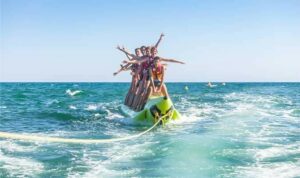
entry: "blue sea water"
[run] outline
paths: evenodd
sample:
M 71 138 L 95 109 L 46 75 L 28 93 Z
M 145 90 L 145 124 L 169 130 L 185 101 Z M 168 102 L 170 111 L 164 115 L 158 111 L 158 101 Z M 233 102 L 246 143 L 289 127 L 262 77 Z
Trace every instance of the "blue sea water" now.
M 175 105 L 183 117 L 178 121 L 170 123 L 164 127 L 160 126 L 149 133 L 139 138 L 127 141 L 107 144 L 76 144 L 41 142 L 31 142 L 0 138 L 0 177 L 171 177 L 280 177 L 284 178 L 295 177 L 300 177 L 300 83 L 228 83 L 224 86 L 218 83 L 215 87 L 209 88 L 203 83 L 167 83 L 169 93 Z M 148 126 L 136 125 L 123 109 L 122 104 L 130 83 L 0 83 L 0 131 L 42 136 L 70 138 L 109 138 L 122 137 L 138 133 L 148 128 Z M 189 90 L 183 90 L 187 85 Z

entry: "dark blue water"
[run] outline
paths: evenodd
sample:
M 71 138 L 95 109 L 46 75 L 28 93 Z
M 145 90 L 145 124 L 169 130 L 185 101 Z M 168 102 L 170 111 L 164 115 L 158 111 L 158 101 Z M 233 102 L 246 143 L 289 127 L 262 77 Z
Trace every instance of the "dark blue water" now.
M 220 84 L 210 89 L 203 83 L 169 83 L 167 86 L 175 106 L 183 116 L 179 121 L 173 122 L 164 127 L 160 127 L 137 139 L 124 142 L 105 144 L 94 144 L 90 145 L 41 142 L 30 142 L 5 139 L 0 139 L 0 177 L 170 177 L 300 177 L 300 83 L 227 83 L 224 87 Z M 148 126 L 138 125 L 134 123 L 123 108 L 122 104 L 128 88 L 129 83 L 1 83 L 0 94 L 0 131 L 28 134 L 33 135 L 72 138 L 111 138 L 127 136 L 138 133 L 148 128 Z M 189 91 L 183 90 L 188 85 Z

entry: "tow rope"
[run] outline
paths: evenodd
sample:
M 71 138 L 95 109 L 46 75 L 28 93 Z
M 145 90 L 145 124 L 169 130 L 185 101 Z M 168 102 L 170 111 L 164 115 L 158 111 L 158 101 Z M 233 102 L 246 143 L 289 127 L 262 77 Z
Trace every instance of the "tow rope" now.
M 140 137 L 145 134 L 149 132 L 157 126 L 164 118 L 168 116 L 169 115 L 164 115 L 158 119 L 156 123 L 146 130 L 140 133 L 133 135 L 119 138 L 103 139 L 83 139 L 69 138 L 49 137 L 40 136 L 28 135 L 14 133 L 6 132 L 0 132 L 0 138 L 9 139 L 13 139 L 27 141 L 31 141 L 50 142 L 64 143 L 83 144 L 89 144 L 104 143 L 108 143 L 124 141 Z

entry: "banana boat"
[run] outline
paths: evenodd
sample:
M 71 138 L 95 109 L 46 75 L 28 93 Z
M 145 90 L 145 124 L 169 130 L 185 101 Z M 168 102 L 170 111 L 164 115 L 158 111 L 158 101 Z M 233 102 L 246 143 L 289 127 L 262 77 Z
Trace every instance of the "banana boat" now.
M 175 109 L 173 103 L 170 98 L 165 97 L 161 96 L 150 96 L 143 110 L 138 113 L 134 118 L 135 121 L 149 124 L 153 124 L 157 122 L 160 117 L 167 115 L 163 120 L 162 118 L 161 124 L 165 125 L 168 121 L 172 120 L 176 120 L 180 118 L 181 116 L 179 112 Z

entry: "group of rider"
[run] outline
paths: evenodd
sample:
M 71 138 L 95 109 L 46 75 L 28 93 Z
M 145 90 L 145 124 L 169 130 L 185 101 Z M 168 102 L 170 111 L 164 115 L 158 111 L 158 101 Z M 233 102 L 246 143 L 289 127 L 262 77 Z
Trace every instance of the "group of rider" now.
M 160 62 L 171 62 L 183 64 L 185 63 L 174 59 L 168 59 L 157 56 L 157 48 L 165 34 L 161 34 L 159 39 L 154 46 L 143 46 L 135 49 L 135 54 L 132 54 L 127 50 L 123 47 L 118 46 L 117 49 L 125 53 L 128 59 L 123 61 L 123 66 L 121 63 L 121 67 L 116 73 L 115 71 L 114 76 L 123 71 L 131 70 L 132 80 L 130 88 L 125 99 L 124 104 L 130 108 L 135 111 L 139 111 L 143 109 L 149 97 L 153 95 L 162 95 L 166 97 L 169 97 L 167 89 L 164 83 L 164 76 L 165 68 L 166 64 Z

